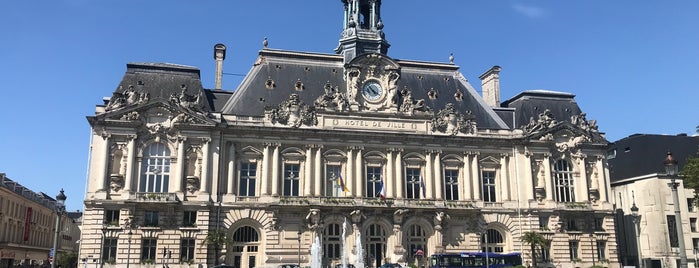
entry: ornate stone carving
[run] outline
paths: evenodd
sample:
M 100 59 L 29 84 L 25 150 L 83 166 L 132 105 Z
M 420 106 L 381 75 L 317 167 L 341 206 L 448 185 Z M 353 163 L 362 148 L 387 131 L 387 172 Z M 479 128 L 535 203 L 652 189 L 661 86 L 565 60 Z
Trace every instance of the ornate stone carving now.
M 546 130 L 554 126 L 558 122 L 554 119 L 553 115 L 549 109 L 547 109 L 538 115 L 538 119 L 536 120 L 532 117 L 530 117 L 530 122 L 522 128 L 525 133 L 533 133 L 541 131 Z
M 132 111 L 132 112 L 127 113 L 121 116 L 123 117 L 119 118 L 122 120 L 131 121 L 135 121 L 140 119 L 140 113 L 136 111 Z
M 306 217 L 306 220 L 308 224 L 308 228 L 311 230 L 317 230 L 321 225 L 320 218 L 321 220 L 320 209 L 310 209 L 309 212 Z
M 117 110 L 124 107 L 139 103 L 147 102 L 149 98 L 149 94 L 144 92 L 137 92 L 131 84 L 126 90 L 122 91 L 122 86 L 120 86 L 118 90 L 114 92 L 110 100 L 105 109 L 107 111 L 112 111 Z
M 202 108 L 200 104 L 201 93 L 194 95 L 187 94 L 187 87 L 184 85 L 182 85 L 180 94 L 172 94 L 170 97 L 170 103 L 174 104 L 189 110 L 197 111 L 201 112 Z
M 562 153 L 569 152 L 576 148 L 581 144 L 585 142 L 589 141 L 589 137 L 581 135 L 579 136 L 570 137 L 569 139 L 565 140 L 556 141 L 555 145 L 558 152 Z
M 465 115 L 463 115 L 456 111 L 452 103 L 447 103 L 445 108 L 439 111 L 432 120 L 432 131 L 444 133 L 450 135 L 456 135 L 460 133 L 469 134 L 475 134 L 477 130 L 475 118 L 470 112 Z
M 192 176 L 188 176 L 186 179 L 186 188 L 188 192 L 193 193 L 199 190 L 200 188 L 200 179 L 197 177 Z
M 393 217 L 394 224 L 399 225 L 402 223 L 403 219 L 409 211 L 408 209 L 399 209 L 394 212 Z
M 450 218 L 450 216 L 444 212 L 442 211 L 438 211 L 434 217 L 433 220 L 434 225 L 436 230 L 441 230 L 446 220 Z
M 110 187 L 111 191 L 115 192 L 119 192 L 120 190 L 124 188 L 124 178 L 122 175 L 118 174 L 111 174 L 110 177 Z
M 314 126 L 318 124 L 315 109 L 302 102 L 299 98 L 298 94 L 295 93 L 290 95 L 289 99 L 279 104 L 277 108 L 272 109 L 268 112 L 272 123 L 278 123 L 290 126 L 296 128 L 300 127 L 301 125 Z
M 399 109 L 402 112 L 411 114 L 416 111 L 423 112 L 428 112 L 432 110 L 430 107 L 425 104 L 425 100 L 423 99 L 418 100 L 414 100 L 412 96 L 412 91 L 404 88 L 401 92 L 402 99 L 402 103 Z
M 549 229 L 550 230 L 554 232 L 560 232 L 561 230 L 561 220 L 559 215 L 551 215 L 549 218 L 547 226 Z
M 367 217 L 362 213 L 362 211 L 358 209 L 351 212 L 350 213 L 350 217 L 353 223 L 353 224 L 357 224 L 361 222 L 362 218 L 363 219 Z
M 338 91 L 337 86 L 333 87 L 329 82 L 324 85 L 325 94 L 317 98 L 315 102 L 315 107 L 318 109 L 323 109 L 337 111 L 344 111 L 347 109 L 348 101 L 345 95 Z
M 580 114 L 571 116 L 571 122 L 572 124 L 589 133 L 598 133 L 598 127 L 596 124 L 596 120 L 587 120 L 586 117 L 586 113 L 582 113 Z

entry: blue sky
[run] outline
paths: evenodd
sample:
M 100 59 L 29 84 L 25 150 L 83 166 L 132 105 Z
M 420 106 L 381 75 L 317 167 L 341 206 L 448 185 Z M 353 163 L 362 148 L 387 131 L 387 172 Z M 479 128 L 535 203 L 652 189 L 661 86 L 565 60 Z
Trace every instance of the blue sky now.
M 0 88 L 0 172 L 33 190 L 54 196 L 65 187 L 69 210 L 82 209 L 90 133 L 85 117 L 94 113 L 94 107 L 111 94 L 121 80 L 128 62 L 167 62 L 199 67 L 205 88 L 213 88 L 213 44 L 223 43 L 228 47 L 224 73 L 247 74 L 265 37 L 269 37 L 269 48 L 330 53 L 337 46 L 342 23 L 342 5 L 340 0 L 196 1 L 105 1 L 71 0 L 41 1 L 0 1 Z M 699 0 L 666 1 L 602 0 L 481 1 L 445 0 L 437 1 L 383 0 L 382 12 L 386 36 L 391 46 L 388 53 L 392 58 L 446 62 L 451 51 L 462 72 L 476 88 L 480 88 L 479 75 L 494 65 L 501 66 L 502 101 L 524 90 L 543 89 L 575 93 L 577 101 L 589 119 L 594 119 L 611 142 L 635 133 L 673 134 L 694 132 L 699 120 L 697 108 L 699 63 Z M 228 74 L 223 81 L 224 89 L 234 90 L 243 77 Z

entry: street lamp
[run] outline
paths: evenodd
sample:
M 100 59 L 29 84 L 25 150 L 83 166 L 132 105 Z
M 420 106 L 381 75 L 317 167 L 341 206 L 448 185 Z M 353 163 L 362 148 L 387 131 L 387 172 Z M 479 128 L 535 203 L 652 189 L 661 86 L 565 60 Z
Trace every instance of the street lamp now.
M 58 244 L 59 232 L 61 216 L 65 209 L 65 201 L 67 198 L 62 188 L 59 193 L 56 197 L 56 215 L 57 215 L 55 227 L 55 232 L 53 244 L 53 254 L 52 259 L 50 263 L 50 268 L 55 268 L 55 264 L 57 260 L 58 250 L 57 248 Z
M 676 177 L 678 173 L 678 161 L 673 158 L 671 152 L 668 152 L 666 158 L 663 162 L 665 168 L 666 174 L 670 179 L 670 183 L 668 183 L 672 190 L 676 222 L 677 236 L 678 237 L 680 261 L 680 268 L 687 268 L 688 263 L 687 260 L 686 251 L 684 241 L 684 234 L 682 228 L 682 223 L 681 216 L 678 193 L 679 182 L 676 182 Z
M 638 261 L 639 267 L 643 268 L 641 245 L 640 244 L 640 219 L 639 208 L 636 206 L 634 193 L 632 190 L 632 197 L 633 203 L 631 208 L 630 208 L 635 230 L 636 238 L 636 244 Z

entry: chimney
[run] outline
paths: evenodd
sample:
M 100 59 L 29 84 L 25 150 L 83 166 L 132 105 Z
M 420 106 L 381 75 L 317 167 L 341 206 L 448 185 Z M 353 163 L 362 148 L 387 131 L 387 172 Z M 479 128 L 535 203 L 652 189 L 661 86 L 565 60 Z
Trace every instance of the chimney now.
M 222 44 L 219 43 L 214 46 L 214 58 L 216 62 L 215 79 L 215 87 L 214 89 L 220 90 L 222 87 L 222 76 L 223 60 L 225 60 L 226 50 L 226 46 Z
M 501 67 L 496 65 L 478 77 L 482 82 L 482 93 L 484 101 L 491 107 L 500 107 L 500 93 L 499 72 L 501 71 Z

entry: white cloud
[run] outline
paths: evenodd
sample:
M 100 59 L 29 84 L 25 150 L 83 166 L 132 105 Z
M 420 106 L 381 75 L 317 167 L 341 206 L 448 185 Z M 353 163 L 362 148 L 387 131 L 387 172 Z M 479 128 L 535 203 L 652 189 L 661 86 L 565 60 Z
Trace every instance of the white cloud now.
M 521 14 L 530 18 L 537 19 L 545 17 L 547 14 L 546 10 L 542 8 L 534 6 L 531 6 L 520 4 L 519 3 L 512 6 L 512 8 L 517 12 Z

